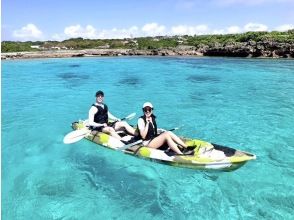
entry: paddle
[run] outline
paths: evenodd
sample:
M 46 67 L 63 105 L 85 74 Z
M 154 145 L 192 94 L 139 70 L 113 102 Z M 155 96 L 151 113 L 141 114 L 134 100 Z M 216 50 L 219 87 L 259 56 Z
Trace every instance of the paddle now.
M 185 125 L 180 125 L 182 126 L 177 127 L 167 130 L 162 129 L 163 132 L 168 131 L 174 131 L 179 129 L 183 127 Z
M 133 119 L 136 115 L 135 111 L 134 113 L 132 113 L 126 117 L 119 120 L 122 120 L 120 121 L 125 120 L 129 120 Z
M 65 136 L 63 140 L 64 144 L 69 144 L 77 142 L 85 137 L 89 134 L 90 134 L 91 130 L 90 130 L 87 128 L 82 128 L 84 129 L 76 130 L 75 130 L 69 133 Z
M 116 149 L 116 150 L 121 151 L 122 151 L 131 147 L 138 144 L 142 143 L 144 141 L 141 139 L 139 140 L 138 140 L 134 142 L 123 146 Z M 167 131 L 172 131 L 180 129 L 182 126 L 178 127 L 176 127 L 172 129 L 171 129 Z
M 133 119 L 136 115 L 136 113 L 131 113 L 131 114 L 121 119 L 120 118 L 121 121 L 125 120 L 129 120 Z M 110 121 L 110 125 L 111 125 L 119 120 L 113 120 L 115 121 L 111 122 Z
M 90 134 L 91 130 L 87 128 L 82 128 L 84 129 L 76 130 L 75 130 L 69 133 L 65 136 L 63 140 L 64 144 L 69 144 L 74 143 L 79 141 L 85 137 Z M 136 114 L 137 113 L 131 113 L 131 114 L 119 120 L 130 120 L 134 118 Z

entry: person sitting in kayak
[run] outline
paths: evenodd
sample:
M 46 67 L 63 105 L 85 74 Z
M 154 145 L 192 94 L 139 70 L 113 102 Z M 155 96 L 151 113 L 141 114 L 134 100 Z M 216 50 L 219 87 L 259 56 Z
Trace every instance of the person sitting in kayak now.
M 142 108 L 144 115 L 139 118 L 138 121 L 139 136 L 143 139 L 143 145 L 144 145 L 151 148 L 159 148 L 165 144 L 166 142 L 170 149 L 171 149 L 177 153 L 178 154 L 184 154 L 179 150 L 178 145 L 187 148 L 187 146 L 180 138 L 170 131 L 166 131 L 158 135 L 157 132 L 156 116 L 153 113 L 153 105 L 149 102 L 147 102 L 143 104 L 143 108 Z
M 116 131 L 120 129 L 124 129 L 129 133 L 133 135 L 135 135 L 135 129 L 130 126 L 127 122 L 123 121 L 121 121 L 110 113 L 107 105 L 103 103 L 104 99 L 104 95 L 103 91 L 100 90 L 96 92 L 96 103 L 92 105 L 89 111 L 89 124 L 91 129 L 97 131 L 101 132 L 101 131 L 119 139 L 121 139 L 121 138 Z M 108 122 L 109 118 L 113 120 L 115 121 L 113 122 Z

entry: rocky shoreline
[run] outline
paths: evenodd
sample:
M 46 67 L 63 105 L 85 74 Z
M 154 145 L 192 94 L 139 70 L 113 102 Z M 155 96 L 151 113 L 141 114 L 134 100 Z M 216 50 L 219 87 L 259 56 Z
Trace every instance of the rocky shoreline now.
M 57 58 L 78 57 L 101 56 L 213 56 L 236 57 L 245 57 L 252 58 L 250 57 L 273 58 L 294 58 L 294 44 L 286 43 L 280 43 L 268 41 L 269 42 L 260 42 L 248 41 L 250 42 L 223 44 L 218 43 L 211 45 L 199 45 L 198 47 L 190 46 L 179 46 L 175 48 L 142 50 L 136 49 L 96 49 L 74 50 L 54 50 L 30 52 L 1 53 L 1 60 L 14 59 L 23 59 L 46 58 Z

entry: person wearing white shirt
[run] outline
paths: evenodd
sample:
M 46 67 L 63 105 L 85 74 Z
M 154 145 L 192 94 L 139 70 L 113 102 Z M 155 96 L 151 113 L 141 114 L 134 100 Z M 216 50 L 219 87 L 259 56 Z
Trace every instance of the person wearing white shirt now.
M 135 129 L 128 124 L 127 122 L 123 121 L 121 121 L 110 113 L 106 104 L 104 104 L 104 95 L 103 91 L 100 90 L 96 92 L 96 103 L 92 105 L 89 111 L 89 124 L 91 129 L 97 131 L 103 132 L 109 134 L 114 137 L 121 139 L 121 138 L 116 131 L 120 130 L 121 129 L 125 129 L 129 134 L 134 135 L 135 135 Z M 114 122 L 108 122 L 108 118 L 114 120 Z
M 143 140 L 143 145 L 144 145 L 151 148 L 159 148 L 165 144 L 167 144 L 169 148 L 176 152 L 176 153 L 181 155 L 183 154 L 178 147 L 178 145 L 183 146 L 181 147 L 187 148 L 187 146 L 180 138 L 170 131 L 166 131 L 158 135 L 157 132 L 156 116 L 153 113 L 153 105 L 149 102 L 147 102 L 143 104 L 143 108 L 142 108 L 144 115 L 139 118 L 138 121 L 138 125 L 139 135 Z

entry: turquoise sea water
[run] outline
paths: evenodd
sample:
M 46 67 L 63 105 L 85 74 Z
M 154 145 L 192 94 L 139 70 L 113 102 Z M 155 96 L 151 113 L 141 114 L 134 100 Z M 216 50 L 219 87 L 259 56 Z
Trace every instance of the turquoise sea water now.
M 207 58 L 170 58 L 118 57 L 111 58 L 40 59 L 36 60 L 2 61 L 2 219 L 16 220 L 21 219 L 169 219 L 293 219 L 294 199 L 294 60 Z M 64 135 L 71 131 L 70 125 L 73 121 L 86 118 L 90 107 L 94 100 L 94 94 L 99 88 L 105 92 L 105 100 L 114 115 L 121 118 L 135 111 L 140 117 L 142 103 L 149 100 L 154 104 L 159 126 L 167 129 L 184 125 L 176 134 L 201 139 L 251 152 L 257 155 L 257 160 L 249 162 L 238 170 L 231 172 L 211 172 L 178 168 L 143 160 L 103 148 L 85 140 L 68 146 L 62 143 Z M 129 123 L 137 123 L 135 118 Z

